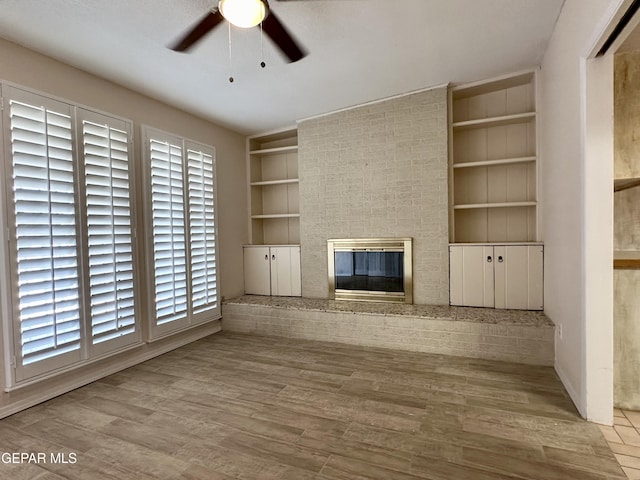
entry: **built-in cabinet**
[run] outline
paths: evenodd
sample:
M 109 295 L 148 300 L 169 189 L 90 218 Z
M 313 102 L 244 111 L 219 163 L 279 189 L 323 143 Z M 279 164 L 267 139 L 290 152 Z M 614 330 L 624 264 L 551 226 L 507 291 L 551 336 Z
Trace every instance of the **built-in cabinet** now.
M 455 87 L 451 89 L 451 112 L 450 119 L 451 147 L 450 158 L 451 242 L 456 243 L 491 242 L 533 242 L 538 240 L 537 227 L 537 169 L 535 76 L 534 71 L 490 81 Z
M 541 310 L 543 306 L 543 245 L 450 245 L 450 301 L 451 305 L 512 309 Z
M 244 261 L 245 293 L 250 294 L 284 296 L 301 296 L 300 257 L 300 246 L 244 246 Z
M 450 304 L 455 305 L 538 310 L 542 308 L 543 257 L 538 228 L 537 140 L 536 135 L 536 76 L 534 70 L 486 81 L 450 88 L 450 241 Z
M 299 194 L 297 129 L 292 128 L 248 137 L 247 142 L 248 200 L 249 210 L 249 232 L 251 245 L 245 246 L 244 258 L 245 293 L 250 294 L 292 296 L 301 296 L 300 269 Z

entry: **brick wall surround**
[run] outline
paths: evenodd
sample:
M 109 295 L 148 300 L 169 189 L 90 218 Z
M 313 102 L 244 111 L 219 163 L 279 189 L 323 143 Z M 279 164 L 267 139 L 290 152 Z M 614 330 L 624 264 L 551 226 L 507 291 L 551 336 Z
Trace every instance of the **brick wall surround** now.
M 333 342 L 465 357 L 549 366 L 554 365 L 554 325 L 540 312 L 506 311 L 454 307 L 430 306 L 432 310 L 418 314 L 405 313 L 397 315 L 355 311 L 325 310 L 286 305 L 274 306 L 266 299 L 264 306 L 259 301 L 252 303 L 244 303 L 244 297 L 223 304 L 222 330 L 250 334 Z M 492 315 L 501 316 L 522 317 L 517 323 L 493 323 L 485 318 Z
M 327 261 L 326 241 L 330 238 L 391 237 L 413 237 L 414 304 L 448 304 L 448 189 L 447 88 L 438 87 L 301 121 L 298 126 L 300 192 L 300 224 L 302 287 L 302 297 L 328 298 Z

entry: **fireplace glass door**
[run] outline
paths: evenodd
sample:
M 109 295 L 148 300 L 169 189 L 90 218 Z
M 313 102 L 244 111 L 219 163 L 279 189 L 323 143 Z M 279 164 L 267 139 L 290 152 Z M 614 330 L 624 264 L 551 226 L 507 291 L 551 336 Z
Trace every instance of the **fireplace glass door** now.
M 335 288 L 345 290 L 357 290 L 387 292 L 404 292 L 403 252 L 373 251 L 336 251 L 335 256 Z

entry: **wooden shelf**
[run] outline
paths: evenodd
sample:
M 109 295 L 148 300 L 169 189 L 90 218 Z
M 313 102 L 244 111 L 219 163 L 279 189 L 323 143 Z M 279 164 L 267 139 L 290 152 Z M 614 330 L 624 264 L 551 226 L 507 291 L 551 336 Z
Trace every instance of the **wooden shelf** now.
M 626 179 L 614 179 L 614 192 L 616 192 L 640 186 L 640 178 L 630 178 Z
M 295 145 L 291 145 L 293 146 L 288 146 L 269 148 L 249 151 L 249 155 L 259 155 L 263 156 L 268 155 L 272 155 L 291 152 L 297 152 L 299 146 Z
M 463 168 L 471 168 L 478 167 L 495 166 L 516 164 L 523 163 L 531 163 L 536 161 L 536 156 L 531 156 L 527 157 L 523 157 L 506 159 L 502 159 L 482 161 L 470 162 L 465 162 L 452 165 L 454 169 Z
M 471 209 L 494 208 L 504 208 L 523 207 L 527 207 L 536 206 L 538 202 L 532 201 L 527 201 L 525 202 L 510 202 L 490 203 L 474 204 L 470 204 L 454 205 L 454 209 Z
M 615 269 L 640 269 L 640 259 L 618 259 L 614 258 L 613 265 Z
M 294 127 L 255 135 L 247 138 L 247 184 L 249 212 L 248 211 L 250 240 L 252 244 L 272 245 L 279 244 L 298 244 L 300 240 L 299 192 L 297 131 Z
M 536 114 L 534 111 L 525 113 L 487 118 L 472 120 L 457 122 L 452 124 L 452 128 L 459 130 L 490 127 L 522 123 L 524 123 L 535 120 Z
M 264 186 L 275 185 L 292 184 L 299 183 L 299 179 L 297 178 L 293 178 L 295 179 L 287 179 L 273 180 L 267 181 L 251 182 L 250 185 L 253 186 Z
M 627 251 L 623 250 L 621 251 L 614 251 L 614 255 L 613 264 L 614 268 L 619 269 L 640 269 L 640 251 Z
M 251 218 L 254 219 L 269 219 L 290 218 L 299 218 L 301 214 L 295 214 L 290 213 L 286 214 L 268 214 L 252 215 Z

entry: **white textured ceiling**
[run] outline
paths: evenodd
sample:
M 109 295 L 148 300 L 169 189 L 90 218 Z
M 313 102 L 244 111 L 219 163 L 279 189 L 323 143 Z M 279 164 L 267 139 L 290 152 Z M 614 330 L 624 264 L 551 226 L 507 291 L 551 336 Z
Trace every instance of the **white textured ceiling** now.
M 202 16 L 218 0 L 0 0 L 0 36 L 246 134 L 291 125 L 297 120 L 346 107 L 449 82 L 461 83 L 511 72 L 539 65 L 564 0 L 324 0 L 270 1 L 270 7 L 310 53 L 300 61 L 287 64 L 266 36 L 263 47 L 267 68 L 261 69 L 261 38 L 259 28 L 245 30 L 233 28 L 231 32 L 232 55 L 230 60 L 228 27 L 221 25 L 206 37 L 188 54 L 173 52 L 165 47 Z M 232 84 L 228 80 L 230 74 L 236 79 Z

